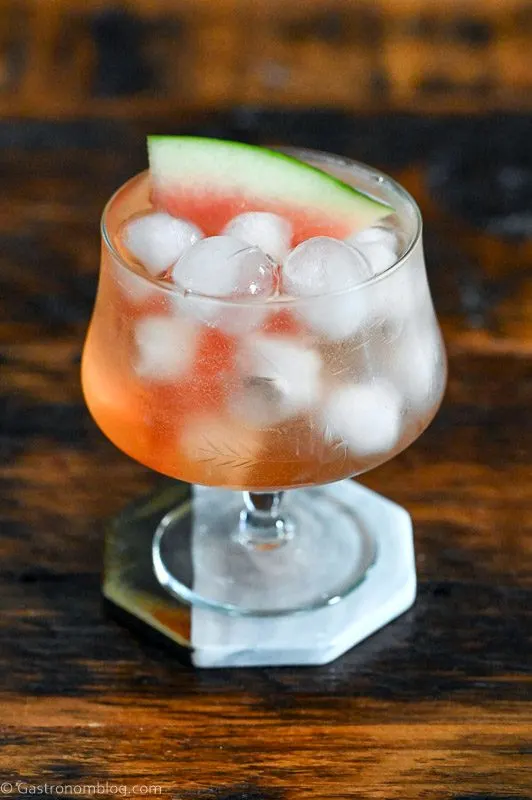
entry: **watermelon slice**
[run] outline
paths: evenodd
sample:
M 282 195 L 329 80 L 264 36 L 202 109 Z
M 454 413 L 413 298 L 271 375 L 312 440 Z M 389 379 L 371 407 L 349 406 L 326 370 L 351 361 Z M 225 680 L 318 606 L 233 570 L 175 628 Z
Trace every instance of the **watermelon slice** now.
M 272 211 L 291 221 L 294 231 L 293 246 L 312 236 L 328 235 L 341 239 L 370 225 L 393 212 L 391 207 L 360 192 L 323 171 L 283 153 L 242 143 L 187 136 L 148 136 L 148 143 L 153 203 L 173 215 L 191 220 L 208 235 L 217 235 L 236 214 L 252 211 Z

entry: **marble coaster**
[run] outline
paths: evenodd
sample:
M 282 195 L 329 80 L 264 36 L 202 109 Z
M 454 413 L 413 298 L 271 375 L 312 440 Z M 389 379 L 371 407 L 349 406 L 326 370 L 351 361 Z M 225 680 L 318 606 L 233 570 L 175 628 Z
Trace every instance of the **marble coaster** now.
M 191 611 L 190 643 L 192 650 L 191 660 L 194 665 L 202 668 L 277 665 L 314 665 L 327 663 L 335 659 L 406 611 L 413 604 L 416 593 L 416 577 L 411 517 L 403 508 L 353 481 L 348 480 L 320 488 L 355 509 L 358 519 L 376 547 L 376 558 L 361 584 L 349 595 L 335 604 L 317 610 L 284 617 L 264 618 L 231 616 L 195 607 Z M 223 570 L 223 558 L 216 560 L 216 553 L 202 554 L 202 537 L 195 536 L 192 543 L 192 560 L 194 568 L 194 589 L 199 593 L 208 588 L 212 578 L 204 564 L 215 563 L 218 571 Z M 271 592 L 275 591 L 275 570 L 271 574 Z M 196 495 L 213 490 L 194 487 Z M 267 582 L 268 576 L 260 576 Z
M 405 509 L 350 480 L 319 488 L 356 510 L 357 523 L 364 534 L 354 552 L 361 564 L 352 564 L 355 573 L 359 566 L 365 578 L 349 595 L 337 603 L 318 610 L 285 617 L 264 618 L 236 617 L 188 606 L 171 595 L 160 585 L 153 571 L 152 544 L 155 530 L 163 517 L 177 508 L 182 509 L 187 523 L 181 532 L 182 545 L 179 557 L 186 559 L 197 590 L 212 588 L 212 567 L 219 572 L 223 557 L 218 564 L 215 552 L 204 553 L 191 511 L 193 496 L 206 490 L 177 481 L 167 481 L 153 493 L 139 499 L 110 522 L 106 533 L 102 590 L 110 612 L 123 623 L 158 642 L 171 645 L 180 660 L 200 668 L 277 665 L 314 665 L 330 662 L 397 617 L 412 605 L 417 590 L 411 518 Z M 269 589 L 273 596 L 278 587 L 273 570 Z M 373 566 L 366 572 L 369 542 Z M 261 580 L 269 581 L 268 575 L 261 575 Z

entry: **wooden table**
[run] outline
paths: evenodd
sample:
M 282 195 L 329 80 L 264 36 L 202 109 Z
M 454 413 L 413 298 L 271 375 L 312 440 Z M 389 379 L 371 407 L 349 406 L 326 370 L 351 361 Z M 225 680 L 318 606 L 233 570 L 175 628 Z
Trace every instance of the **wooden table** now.
M 391 154 L 376 134 L 353 142 L 352 152 L 386 165 L 416 194 L 426 218 L 426 240 L 430 276 L 450 355 L 450 384 L 441 412 L 429 431 L 402 455 L 361 480 L 407 507 L 415 520 L 419 596 L 413 610 L 333 664 L 324 667 L 195 672 L 181 666 L 175 657 L 108 619 L 101 605 L 102 522 L 131 499 L 154 486 L 157 478 L 113 448 L 90 421 L 83 405 L 78 379 L 80 350 L 95 291 L 99 254 L 98 221 L 101 208 L 114 187 L 142 165 L 142 141 L 111 126 L 38 132 L 18 131 L 16 146 L 0 152 L 1 409 L 1 510 L 0 657 L 2 668 L 0 777 L 6 794 L 27 796 L 29 785 L 73 785 L 63 795 L 80 793 L 79 786 L 106 782 L 105 795 L 155 793 L 191 800 L 288 800 L 294 798 L 470 799 L 532 797 L 531 629 L 532 503 L 532 243 L 506 243 L 480 234 L 435 203 L 427 187 L 425 121 L 391 121 L 398 136 Z M 431 145 L 448 145 L 447 128 L 431 131 Z

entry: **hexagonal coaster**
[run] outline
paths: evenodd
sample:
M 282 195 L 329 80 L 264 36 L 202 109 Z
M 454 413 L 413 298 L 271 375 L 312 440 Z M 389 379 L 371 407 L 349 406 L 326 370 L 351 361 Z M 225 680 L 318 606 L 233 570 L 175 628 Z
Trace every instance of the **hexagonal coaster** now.
M 151 551 L 154 532 L 162 517 L 177 506 L 192 507 L 194 487 L 178 482 L 168 483 L 160 490 L 130 507 L 111 523 L 106 538 L 103 591 L 105 597 L 127 623 L 134 623 L 176 645 L 181 656 L 197 667 L 211 667 L 324 664 L 333 660 L 407 610 L 415 602 L 416 578 L 411 518 L 403 508 L 350 480 L 320 488 L 336 499 L 352 507 L 361 526 L 372 541 L 377 555 L 363 582 L 346 597 L 335 604 L 312 611 L 286 616 L 264 618 L 236 616 L 182 604 L 160 586 L 153 572 Z M 209 576 L 198 573 L 192 534 L 188 557 L 195 584 L 208 582 Z

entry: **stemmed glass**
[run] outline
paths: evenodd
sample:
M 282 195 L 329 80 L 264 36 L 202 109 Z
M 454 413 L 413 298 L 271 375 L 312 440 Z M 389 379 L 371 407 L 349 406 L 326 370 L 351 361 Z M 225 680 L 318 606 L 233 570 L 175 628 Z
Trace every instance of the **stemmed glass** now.
M 102 258 L 98 295 L 83 355 L 83 388 L 88 406 L 99 427 L 118 448 L 154 470 L 194 486 L 189 499 L 165 515 L 153 531 L 152 566 L 162 587 L 188 605 L 239 616 L 285 616 L 335 604 L 359 585 L 378 556 L 370 529 L 361 524 L 356 507 L 330 485 L 370 470 L 402 451 L 428 426 L 440 404 L 446 380 L 446 359 L 425 273 L 420 212 L 410 195 L 390 178 L 363 165 L 322 153 L 298 150 L 291 153 L 389 204 L 395 212 L 379 224 L 380 235 L 394 235 L 398 250 L 394 263 L 356 286 L 305 298 L 281 294 L 262 302 L 197 295 L 151 277 L 126 258 L 119 239 L 120 227 L 131 215 L 151 208 L 149 175 L 143 172 L 124 185 L 110 200 L 102 217 Z M 301 400 L 295 405 L 286 401 L 285 382 Z

